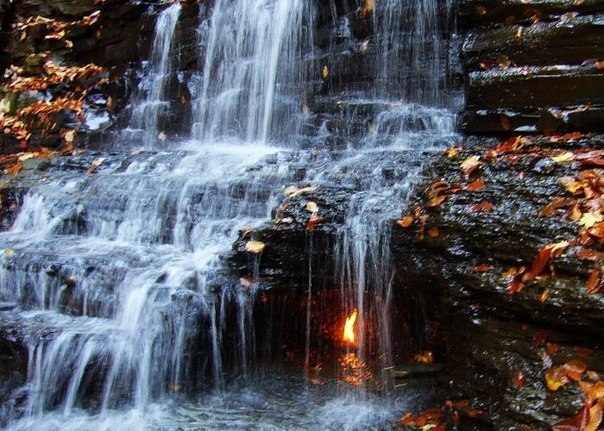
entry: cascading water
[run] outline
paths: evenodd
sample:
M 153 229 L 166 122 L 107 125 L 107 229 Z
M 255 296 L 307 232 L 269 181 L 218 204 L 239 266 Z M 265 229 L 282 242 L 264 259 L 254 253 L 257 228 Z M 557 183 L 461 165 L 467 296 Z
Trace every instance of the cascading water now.
M 0 323 L 3 332 L 27 348 L 27 381 L 9 397 L 0 420 L 10 430 L 65 430 L 266 429 L 377 429 L 392 419 L 395 400 L 344 397 L 337 386 L 319 389 L 275 372 L 259 377 L 253 374 L 257 350 L 253 328 L 257 283 L 245 283 L 232 276 L 222 261 L 239 232 L 266 222 L 284 187 L 299 182 L 343 191 L 349 195 L 344 224 L 338 229 L 333 270 L 344 313 L 358 311 L 356 346 L 348 348 L 360 362 L 371 362 L 378 371 L 392 365 L 389 307 L 393 289 L 388 242 L 390 221 L 398 216 L 420 170 L 422 154 L 453 140 L 454 118 L 437 88 L 443 75 L 435 0 L 414 1 L 416 15 L 406 20 L 395 17 L 410 12 L 397 0 L 376 1 L 372 46 L 378 60 L 367 59 L 375 68 L 377 85 L 368 91 L 337 92 L 338 121 L 361 125 L 360 129 L 342 131 L 308 110 L 314 91 L 309 83 L 323 68 L 321 53 L 313 49 L 313 2 L 300 0 L 216 0 L 210 18 L 200 24 L 201 71 L 187 83 L 193 98 L 192 140 L 170 143 L 171 151 L 156 151 L 159 112 L 165 107 L 165 77 L 174 71 L 172 35 L 182 6 L 176 3 L 160 14 L 150 71 L 143 81 L 145 100 L 136 99 L 131 129 L 140 128 L 151 144 L 147 150 L 128 154 L 78 155 L 79 169 L 66 167 L 56 160 L 56 171 L 32 173 L 31 186 L 11 231 L 0 233 L 4 250 L 0 258 Z M 314 308 L 299 319 L 304 322 L 306 368 L 311 367 L 312 335 L 309 330 Z M 410 80 L 419 80 L 412 93 L 388 90 Z M 324 147 L 333 134 L 346 143 L 333 151 Z M 317 123 L 316 131 L 301 140 L 298 134 L 309 123 Z M 309 273 L 308 308 L 316 293 Z M 391 75 L 411 54 L 412 64 Z M 399 22 L 413 22 L 413 31 Z
M 214 4 L 209 33 L 207 37 L 205 58 L 203 64 L 203 75 L 194 91 L 200 95 L 194 106 L 193 137 L 204 142 L 212 142 L 217 139 L 236 138 L 245 142 L 255 142 L 266 143 L 269 138 L 274 139 L 276 130 L 289 130 L 293 122 L 289 119 L 300 114 L 300 100 L 287 97 L 291 87 L 301 82 L 304 74 L 299 68 L 302 50 L 305 34 L 302 30 L 302 21 L 311 17 L 309 3 L 302 0 L 280 0 L 269 2 L 262 0 L 243 0 L 227 1 L 219 0 Z
M 173 53 L 174 33 L 182 8 L 180 3 L 176 2 L 160 14 L 157 21 L 151 55 L 147 66 L 146 79 L 141 80 L 141 87 L 132 103 L 133 107 L 129 126 L 126 130 L 132 140 L 138 133 L 142 141 L 148 144 L 160 141 L 161 139 L 159 124 L 160 116 L 169 109 L 169 103 L 166 97 L 168 86 L 173 72 Z

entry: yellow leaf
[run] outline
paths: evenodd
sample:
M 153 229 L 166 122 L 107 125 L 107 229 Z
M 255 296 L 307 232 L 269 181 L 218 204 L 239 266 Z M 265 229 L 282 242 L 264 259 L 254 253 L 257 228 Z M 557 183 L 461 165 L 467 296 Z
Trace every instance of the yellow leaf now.
M 66 132 L 64 138 L 66 142 L 71 143 L 73 142 L 75 135 L 75 131 L 73 130 L 69 130 L 71 131 Z
M 470 157 L 469 157 L 461 163 L 460 167 L 463 172 L 466 176 L 470 176 L 474 170 L 478 168 L 482 163 L 480 161 L 480 157 L 478 156 L 472 156 Z
M 314 192 L 318 188 L 313 186 L 307 187 L 305 187 L 300 189 L 294 186 L 289 186 L 291 187 L 287 187 L 284 191 L 284 194 L 291 198 L 298 196 L 298 195 L 307 194 Z
M 565 152 L 557 156 L 551 157 L 551 161 L 552 160 L 558 163 L 574 161 L 574 154 L 571 152 Z
M 319 211 L 319 207 L 318 206 L 315 202 L 311 201 L 309 201 L 306 206 L 306 210 L 312 213 L 315 213 Z
M 578 223 L 586 228 L 590 228 L 593 227 L 596 223 L 601 222 L 604 218 L 601 213 L 595 212 L 586 212 L 588 213 L 584 213 Z
M 365 15 L 373 11 L 374 7 L 374 0 L 365 0 L 363 9 L 362 14 Z
M 447 149 L 445 153 L 446 154 L 448 158 L 453 158 L 457 156 L 462 150 L 462 148 L 460 147 L 454 147 Z
M 551 368 L 545 372 L 545 380 L 547 387 L 550 391 L 557 391 L 561 387 L 568 383 L 568 379 L 563 371 L 559 368 Z
M 262 253 L 266 246 L 266 244 L 262 242 L 253 240 L 248 242 L 247 242 L 245 246 L 247 251 L 249 252 L 259 254 L 257 253 Z
M 589 424 L 585 427 L 584 431 L 597 431 L 599 426 L 602 421 L 603 416 L 602 407 L 600 403 L 596 403 L 589 409 Z
M 327 79 L 328 78 L 330 73 L 329 69 L 326 64 L 322 69 L 322 73 L 321 75 L 323 79 Z

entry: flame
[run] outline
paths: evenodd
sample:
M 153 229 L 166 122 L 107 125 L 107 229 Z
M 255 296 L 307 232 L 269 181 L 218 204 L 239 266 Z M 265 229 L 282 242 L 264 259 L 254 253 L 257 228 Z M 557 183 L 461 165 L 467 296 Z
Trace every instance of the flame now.
M 347 342 L 354 344 L 355 342 L 354 324 L 355 324 L 357 317 L 357 310 L 354 310 L 350 316 L 346 318 L 346 321 L 344 327 L 342 339 Z

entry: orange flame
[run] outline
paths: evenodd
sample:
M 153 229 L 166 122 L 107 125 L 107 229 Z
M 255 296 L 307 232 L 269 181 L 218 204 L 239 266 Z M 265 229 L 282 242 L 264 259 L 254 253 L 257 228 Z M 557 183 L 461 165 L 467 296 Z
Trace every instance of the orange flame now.
M 354 310 L 352 314 L 347 318 L 345 323 L 342 337 L 343 341 L 353 344 L 355 343 L 354 325 L 356 321 L 357 317 L 357 310 Z

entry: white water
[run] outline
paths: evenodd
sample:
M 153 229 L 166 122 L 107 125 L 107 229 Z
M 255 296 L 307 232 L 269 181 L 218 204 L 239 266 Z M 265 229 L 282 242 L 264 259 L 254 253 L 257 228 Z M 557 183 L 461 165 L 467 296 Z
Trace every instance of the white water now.
M 2 417 L 9 430 L 50 430 L 293 429 L 376 429 L 395 420 L 407 399 L 385 399 L 332 387 L 314 389 L 299 379 L 266 373 L 264 378 L 255 379 L 254 306 L 257 286 L 246 289 L 225 269 L 223 258 L 242 229 L 269 221 L 271 211 L 281 201 L 283 188 L 298 182 L 301 167 L 305 173 L 302 183 L 343 190 L 349 195 L 345 224 L 340 226 L 334 251 L 343 314 L 359 310 L 359 345 L 354 351 L 362 362 L 378 359 L 377 371 L 392 364 L 389 306 L 393 288 L 388 242 L 390 220 L 398 217 L 421 171 L 423 152 L 437 150 L 453 139 L 454 115 L 432 97 L 387 97 L 390 77 L 383 75 L 374 95 L 342 95 L 350 123 L 362 117 L 358 110 L 372 104 L 380 107 L 360 135 L 346 134 L 346 148 L 336 152 L 323 148 L 322 135 L 312 137 L 317 146 L 309 151 L 300 149 L 297 137 L 299 123 L 313 116 L 302 111 L 307 95 L 300 89 L 309 72 L 301 66 L 313 36 L 300 30 L 314 22 L 309 3 L 301 0 L 216 0 L 211 19 L 200 26 L 200 46 L 206 51 L 200 74 L 189 83 L 194 98 L 192 140 L 170 144 L 172 151 L 157 151 L 158 119 L 165 104 L 165 78 L 172 72 L 175 43 L 171 37 L 181 9 L 177 2 L 159 17 L 149 76 L 142 83 L 152 89 L 143 100 L 137 98 L 131 128 L 143 130 L 150 150 L 119 157 L 109 157 L 90 175 L 66 171 L 40 177 L 40 185 L 32 188 L 11 231 L 0 233 L 4 251 L 0 258 L 0 301 L 18 304 L 14 311 L 2 312 L 0 322 L 26 344 L 28 352 L 27 384 L 12 398 L 16 405 Z M 400 1 L 376 2 L 377 26 L 386 35 L 390 33 Z M 389 49 L 404 44 L 403 38 L 390 40 L 381 65 L 393 71 L 400 56 Z M 442 72 L 441 65 L 415 90 L 423 94 L 432 91 Z M 305 320 L 307 373 L 312 345 L 309 307 Z M 422 38 L 435 27 L 434 18 L 422 17 L 423 27 L 410 33 Z M 311 284 L 307 292 L 310 305 L 317 292 Z M 441 52 L 423 53 L 416 60 L 425 63 L 423 56 L 441 56 Z M 433 13 L 434 1 L 425 0 L 426 13 Z M 372 335 L 365 329 L 370 321 L 378 328 Z M 184 390 L 203 395 L 198 399 L 181 394 Z M 248 381 L 241 389 L 232 381 Z

